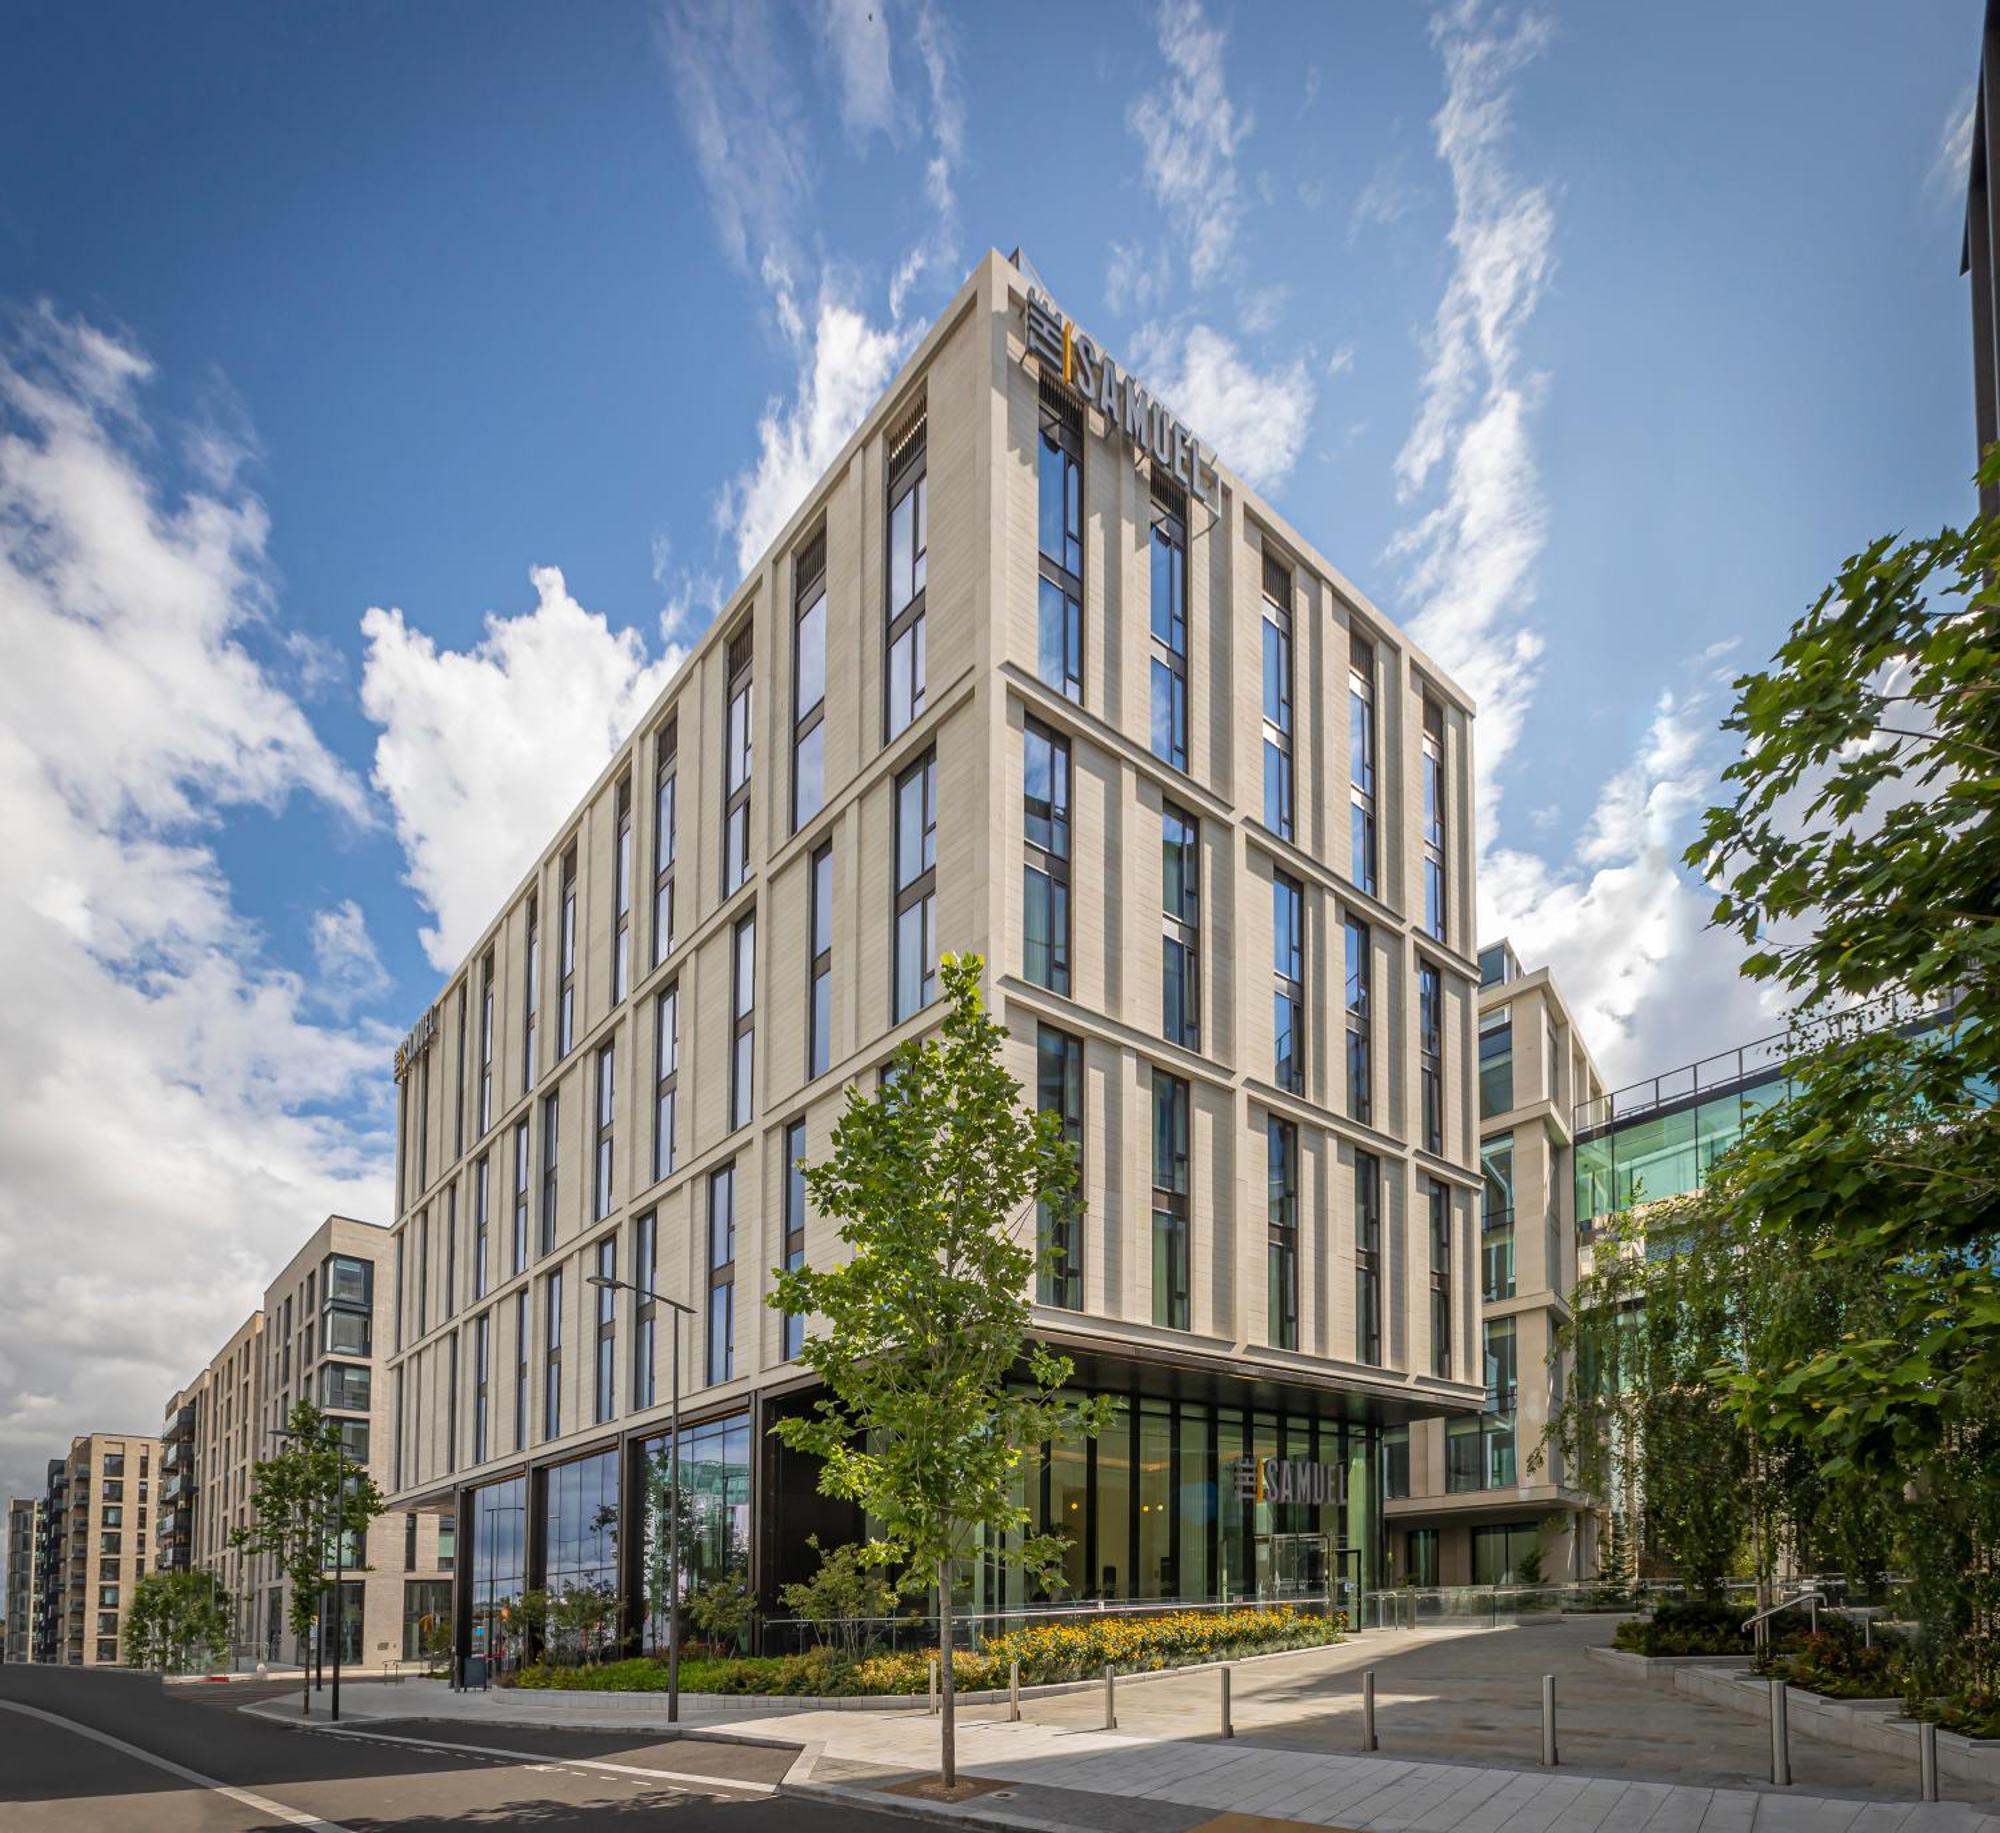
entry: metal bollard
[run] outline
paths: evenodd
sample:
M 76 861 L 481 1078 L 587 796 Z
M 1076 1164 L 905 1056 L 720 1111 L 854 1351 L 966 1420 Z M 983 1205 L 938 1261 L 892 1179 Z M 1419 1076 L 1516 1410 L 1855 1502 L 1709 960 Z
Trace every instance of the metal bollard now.
M 1937 1802 L 1940 1798 L 1939 1794 L 1937 1748 L 1937 1726 L 1934 1722 L 1923 1721 L 1919 1723 L 1920 1799 L 1925 1802 Z
M 1220 1736 L 1225 1739 L 1234 1738 L 1231 1708 L 1231 1669 L 1226 1663 L 1219 1667 L 1220 1705 Z
M 1114 1730 L 1118 1727 L 1115 1711 L 1115 1683 L 1114 1670 L 1111 1664 L 1107 1663 L 1104 1669 L 1105 1698 L 1104 1703 L 1104 1730 Z
M 939 1661 L 933 1657 L 928 1664 L 928 1711 L 934 1714 L 939 1710 Z
M 1010 1659 L 1009 1680 L 1009 1722 L 1019 1722 L 1021 1717 L 1020 1700 L 1019 1658 Z
M 1555 1702 L 1555 1675 L 1545 1673 L 1542 1678 L 1542 1765 L 1550 1767 L 1558 1766 Z
M 1791 1783 L 1788 1732 L 1787 1686 L 1785 1680 L 1774 1678 L 1769 1681 L 1771 1752 L 1771 1780 L 1774 1787 L 1789 1787 Z
M 1375 1670 L 1365 1670 L 1362 1676 L 1362 1696 L 1363 1724 L 1362 1747 L 1364 1751 L 1375 1751 L 1377 1747 L 1376 1723 Z

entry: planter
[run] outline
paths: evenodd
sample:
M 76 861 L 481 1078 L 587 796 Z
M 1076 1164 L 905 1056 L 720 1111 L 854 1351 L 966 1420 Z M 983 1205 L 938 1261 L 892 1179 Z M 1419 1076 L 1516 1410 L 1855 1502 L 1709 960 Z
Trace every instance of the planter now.
M 1917 1722 L 1901 1716 L 1901 1700 L 1839 1700 L 1791 1687 L 1788 1692 L 1787 1710 L 1791 1728 L 1844 1747 L 1875 1752 L 1907 1764 L 1913 1778 L 1919 1765 Z M 1765 1720 L 1769 1713 L 1769 1681 L 1711 1665 L 1685 1665 L 1672 1675 L 1672 1684 L 1679 1690 Z M 1993 1789 L 2000 1789 L 2000 1740 L 1979 1740 L 1939 1730 L 1937 1740 L 1940 1773 Z
M 1633 1678 L 1671 1683 L 1675 1672 L 1688 1668 L 1705 1667 L 1728 1671 L 1747 1671 L 1753 1658 L 1749 1655 L 1737 1656 L 1682 1655 L 1678 1656 L 1644 1656 L 1629 1651 L 1593 1646 L 1585 1651 L 1589 1658 L 1611 1667 Z

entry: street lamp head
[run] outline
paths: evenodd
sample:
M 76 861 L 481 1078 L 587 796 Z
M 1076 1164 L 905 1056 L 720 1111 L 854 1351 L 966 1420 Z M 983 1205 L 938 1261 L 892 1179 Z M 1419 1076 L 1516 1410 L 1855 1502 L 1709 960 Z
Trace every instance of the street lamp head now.
M 585 1283 L 592 1287 L 609 1290 L 619 1289 L 626 1283 L 606 1275 L 594 1274 L 588 1276 Z

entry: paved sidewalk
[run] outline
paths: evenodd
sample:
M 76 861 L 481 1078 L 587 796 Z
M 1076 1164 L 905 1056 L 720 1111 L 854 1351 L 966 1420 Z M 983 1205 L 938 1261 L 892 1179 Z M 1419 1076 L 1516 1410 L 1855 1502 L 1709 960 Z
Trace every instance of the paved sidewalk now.
M 1767 1758 L 1764 1728 L 1746 1716 L 1610 1674 L 1582 1652 L 1609 1637 L 1609 1623 L 1588 1619 L 1524 1629 L 1371 1633 L 1338 1647 L 1239 1665 L 1234 1671 L 1235 1740 L 1219 1739 L 1215 1673 L 1122 1678 L 1117 1688 L 1118 1731 L 1102 1731 L 1099 1692 L 1029 1699 L 1017 1725 L 997 1706 L 960 1711 L 960 1773 L 996 1785 L 960 1809 L 921 1804 L 891 1791 L 938 1767 L 938 1720 L 921 1710 L 791 1710 L 684 1701 L 683 1728 L 692 1733 L 790 1743 L 811 1753 L 793 1769 L 792 1789 L 990 1829 L 1072 1829 L 1079 1833 L 1275 1833 L 1303 1827 L 1477 1833 L 2000 1833 L 2000 1801 L 1914 1802 L 1915 1778 L 1888 1760 L 1794 1735 L 1794 1789 L 1775 1792 L 1758 1781 Z M 463 1694 L 414 1680 L 343 1687 L 344 1716 L 357 1720 L 406 1717 L 466 1724 L 666 1729 L 660 1696 L 518 1692 Z M 1539 1675 L 1557 1673 L 1562 1769 L 1539 1768 Z M 1358 1672 L 1377 1672 L 1380 1752 L 1359 1753 Z M 1947 1797 L 1969 1794 L 1970 1785 L 1946 1779 Z M 253 1709 L 277 1717 L 289 1702 L 272 1701 Z

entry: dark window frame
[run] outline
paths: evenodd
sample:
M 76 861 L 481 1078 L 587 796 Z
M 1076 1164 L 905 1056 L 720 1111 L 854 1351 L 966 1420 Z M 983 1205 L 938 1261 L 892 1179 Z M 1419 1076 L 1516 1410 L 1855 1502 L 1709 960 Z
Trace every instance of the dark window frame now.
M 927 1007 L 937 996 L 936 879 L 937 810 L 937 758 L 932 748 L 898 774 L 894 780 L 892 944 L 891 1019 L 897 1025 Z M 917 943 L 921 958 L 915 1005 L 903 1009 L 903 917 L 912 910 L 919 912 Z M 917 868 L 905 881 L 905 789 L 914 780 L 919 780 Z
M 1265 774 L 1264 791 L 1264 826 L 1271 832 L 1289 842 L 1296 836 L 1296 775 L 1294 765 L 1295 618 L 1293 602 L 1295 583 L 1291 565 L 1266 545 L 1262 555 L 1261 652 L 1263 672 L 1261 709 Z M 1274 637 L 1278 664 L 1276 703 L 1274 711 L 1271 675 Z M 1277 803 L 1273 806 L 1273 764 L 1277 769 Z
M 593 1158 L 592 1205 L 594 1222 L 609 1217 L 614 1204 L 614 1145 L 616 1090 L 616 1039 L 608 1037 L 595 1052 L 596 1074 L 595 1132 Z
M 1084 1144 L 1083 1044 L 1080 1038 L 1050 1025 L 1039 1025 L 1036 1040 L 1036 1111 L 1057 1113 L 1061 1121 L 1063 1138 L 1076 1149 L 1080 1187 Z M 1067 1216 L 1057 1217 L 1038 1202 L 1038 1303 L 1055 1308 L 1080 1312 L 1084 1307 L 1084 1209 L 1080 1191 Z
M 1166 552 L 1171 601 L 1173 585 L 1178 587 L 1178 607 L 1169 602 L 1164 617 L 1157 601 L 1150 604 L 1149 623 L 1152 639 L 1149 678 L 1149 744 L 1152 754 L 1184 774 L 1189 768 L 1191 719 L 1188 656 L 1189 593 L 1188 508 L 1185 495 L 1156 475 L 1152 481 L 1148 584 L 1156 583 L 1162 564 L 1159 554 Z M 1163 680 L 1167 695 L 1167 750 L 1161 750 L 1156 703 Z
M 825 763 L 824 752 L 828 603 L 826 584 L 826 535 L 823 528 L 794 558 L 794 598 L 792 652 L 793 703 L 790 804 L 790 831 L 796 832 L 825 806 Z M 807 619 L 818 614 L 820 659 L 818 696 L 808 705 L 803 702 L 803 673 L 801 663 Z M 820 736 L 819 777 L 811 807 L 805 806 L 801 793 L 803 746 L 816 734 Z
M 561 1436 L 562 1340 L 563 1268 L 557 1265 L 544 1279 L 544 1321 L 543 1440 L 547 1441 Z
M 723 739 L 724 744 L 722 880 L 721 895 L 726 900 L 751 877 L 751 786 L 754 774 L 754 653 L 752 621 L 748 616 L 730 637 L 725 648 Z M 736 730 L 740 711 L 741 741 Z
M 1434 964 L 1420 960 L 1418 966 L 1418 1013 L 1420 1084 L 1420 1122 L 1423 1146 L 1427 1151 L 1441 1155 L 1444 1149 L 1443 1122 L 1442 1007 L 1443 987 L 1441 970 Z
M 592 1288 L 596 1295 L 594 1345 L 593 1422 L 600 1425 L 611 1421 L 616 1411 L 615 1351 L 616 1347 L 616 1289 L 600 1286 Z M 599 1238 L 594 1248 L 595 1272 L 602 1278 L 615 1279 L 617 1237 L 614 1231 Z
M 1028 981 L 1067 998 L 1072 991 L 1071 942 L 1072 759 L 1069 737 L 1030 717 L 1023 726 L 1023 975 Z M 1039 966 L 1035 960 L 1031 914 L 1038 900 L 1042 906 L 1046 958 Z M 1049 792 L 1044 799 L 1034 795 L 1034 775 L 1038 746 L 1045 752 Z
M 1380 1161 L 1373 1152 L 1355 1151 L 1355 1186 L 1356 1361 L 1373 1367 L 1382 1365 L 1382 1191 Z
M 1267 1120 L 1267 1331 L 1271 1346 L 1292 1351 L 1299 1348 L 1298 1128 L 1294 1122 L 1270 1113 Z
M 1191 1329 L 1191 1088 L 1185 1079 L 1155 1067 L 1152 1071 L 1152 1212 L 1153 1324 L 1181 1331 Z M 1166 1278 L 1162 1282 L 1163 1246 Z
M 633 982 L 631 948 L 634 838 L 632 782 L 629 770 L 620 778 L 614 798 L 614 933 L 612 957 L 611 1004 L 615 1007 L 628 997 Z
M 1376 896 L 1379 879 L 1378 821 L 1377 817 L 1379 736 L 1375 644 L 1351 627 L 1349 669 L 1350 855 L 1351 881 L 1366 894 Z
M 782 1201 L 783 1243 L 782 1265 L 785 1271 L 796 1270 L 804 1264 L 807 1201 L 801 1165 L 807 1150 L 807 1122 L 802 1115 L 788 1122 L 783 1132 L 783 1197 Z M 780 1318 L 780 1353 L 782 1361 L 796 1360 L 803 1345 L 804 1316 L 786 1311 Z
M 1371 928 L 1364 920 L 1350 912 L 1343 917 L 1346 1105 L 1348 1117 L 1372 1126 L 1373 938 Z
M 531 1093 L 537 1077 L 538 1008 L 540 999 L 541 971 L 538 895 L 531 891 L 526 899 L 523 993 L 524 1016 L 522 1058 L 522 1094 Z
M 1306 991 L 1307 954 L 1305 890 L 1302 882 L 1275 868 L 1272 874 L 1273 898 L 1273 1080 L 1276 1086 L 1297 1094 L 1305 1093 L 1307 1076 Z M 1291 1046 L 1289 1058 L 1281 1050 L 1288 1029 Z M 1289 1011 L 1289 1027 L 1281 1018 Z
M 920 718 L 927 706 L 927 635 L 926 622 L 928 553 L 927 413 L 921 405 L 885 447 L 886 476 L 884 538 L 885 572 L 885 659 L 883 697 L 883 742 L 891 742 Z M 911 505 L 910 593 L 899 606 L 896 595 L 903 582 L 896 578 L 896 518 L 906 499 Z M 898 648 L 908 642 L 906 668 L 909 678 L 907 715 L 898 722 Z
M 735 1378 L 734 1286 L 736 1235 L 736 1162 L 733 1158 L 711 1172 L 708 1179 L 706 1312 L 704 1360 L 708 1386 L 718 1385 Z M 717 1205 L 726 1192 L 726 1213 L 719 1214 Z M 723 1330 L 717 1331 L 718 1306 L 723 1315 Z M 718 1238 L 718 1220 L 722 1222 L 723 1234 Z
M 1440 1180 L 1432 1179 L 1428 1182 L 1430 1291 L 1433 1375 L 1449 1380 L 1452 1369 L 1452 1266 L 1453 1244 L 1451 1188 Z
M 1202 981 L 1200 931 L 1201 830 L 1198 818 L 1171 801 L 1162 801 L 1163 1008 L 1162 1025 L 1165 1040 L 1197 1052 L 1201 1047 Z M 1182 1018 L 1177 1033 L 1173 1020 L 1177 1004 Z M 1179 896 L 1173 896 L 1177 880 Z
M 679 984 L 678 977 L 662 988 L 654 1001 L 655 1083 L 652 1179 L 657 1183 L 674 1174 L 678 1164 L 678 1072 L 680 1063 Z
M 1444 714 L 1441 703 L 1427 693 L 1422 697 L 1422 771 L 1424 885 L 1424 931 L 1438 941 L 1447 941 L 1449 925 L 1448 891 L 1449 887 L 1445 850 L 1446 826 L 1446 794 Z
M 678 847 L 677 716 L 670 716 L 659 728 L 655 738 L 653 966 L 661 965 L 672 951 L 675 932 L 675 869 Z
M 558 1061 L 565 1060 L 575 1043 L 575 974 L 578 951 L 578 845 L 573 839 L 562 855 L 559 930 L 559 964 Z
M 732 1025 L 730 1071 L 730 1132 L 750 1125 L 754 1117 L 756 938 L 756 913 L 754 908 L 736 921 L 731 930 L 731 973 Z
M 557 1238 L 559 1194 L 560 1088 L 551 1090 L 543 1099 L 542 1110 L 543 1125 L 540 1217 L 538 1243 L 538 1254 L 546 1255 L 554 1251 Z
M 808 932 L 809 954 L 807 994 L 807 1079 L 811 1080 L 827 1072 L 831 1062 L 832 881 L 833 842 L 829 839 L 814 849 L 808 863 Z
M 1040 681 L 1079 706 L 1084 700 L 1083 625 L 1083 450 L 1081 405 L 1074 396 L 1045 379 L 1041 384 L 1037 454 L 1037 542 L 1039 574 L 1036 669 Z M 1048 467 L 1060 466 L 1057 488 L 1060 504 L 1060 553 L 1052 553 L 1044 537 L 1050 485 Z M 1059 609 L 1061 628 L 1052 633 L 1048 626 L 1052 604 Z

